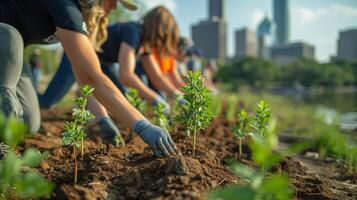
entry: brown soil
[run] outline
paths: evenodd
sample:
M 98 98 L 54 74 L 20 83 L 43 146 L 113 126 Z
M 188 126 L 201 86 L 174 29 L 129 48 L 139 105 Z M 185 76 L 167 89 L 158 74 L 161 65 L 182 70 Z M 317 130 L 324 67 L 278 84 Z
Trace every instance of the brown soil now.
M 224 165 L 226 157 L 234 157 L 249 166 L 254 167 L 254 163 L 250 160 L 248 148 L 244 146 L 245 156 L 239 156 L 237 145 L 228 127 L 229 123 L 219 118 L 215 119 L 209 128 L 197 138 L 196 157 L 192 157 L 192 142 L 184 136 L 181 128 L 172 136 L 184 156 L 165 158 L 155 158 L 149 148 L 137 136 L 124 147 L 116 148 L 111 145 L 103 145 L 97 127 L 90 127 L 88 131 L 89 135 L 85 141 L 85 154 L 83 160 L 79 159 L 78 185 L 73 185 L 73 165 L 71 151 L 61 146 L 60 136 L 65 120 L 70 118 L 70 112 L 59 109 L 42 111 L 43 121 L 40 132 L 27 140 L 23 147 L 34 147 L 44 151 L 48 151 L 50 155 L 48 159 L 42 162 L 39 171 L 48 179 L 54 182 L 58 186 L 51 198 L 56 199 L 175 199 L 204 199 L 206 192 L 220 186 L 236 183 L 239 178 L 233 175 L 229 168 Z M 286 158 L 281 167 L 290 177 L 296 192 L 295 199 L 357 199 L 357 187 L 349 187 L 343 187 L 343 183 L 350 180 L 347 175 L 339 179 L 332 177 L 336 183 L 326 180 L 327 178 L 311 173 L 295 158 Z M 123 131 L 124 138 L 128 138 L 128 132 Z

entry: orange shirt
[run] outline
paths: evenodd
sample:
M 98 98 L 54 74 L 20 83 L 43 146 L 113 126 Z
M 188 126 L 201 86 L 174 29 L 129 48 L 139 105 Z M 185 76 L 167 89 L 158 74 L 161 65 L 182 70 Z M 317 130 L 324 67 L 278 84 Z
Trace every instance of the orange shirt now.
M 160 67 L 161 71 L 165 74 L 169 72 L 171 72 L 175 70 L 176 66 L 176 61 L 174 57 L 175 56 L 163 56 L 159 55 L 157 50 L 156 49 L 152 49 L 152 52 L 156 60 Z

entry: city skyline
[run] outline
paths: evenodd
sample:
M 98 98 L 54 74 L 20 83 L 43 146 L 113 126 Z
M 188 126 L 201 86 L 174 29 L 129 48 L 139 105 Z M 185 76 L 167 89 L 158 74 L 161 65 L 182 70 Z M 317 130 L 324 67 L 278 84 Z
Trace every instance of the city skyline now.
M 336 55 L 337 51 L 337 42 L 339 31 L 347 29 L 357 27 L 357 1 L 353 0 L 290 0 L 290 41 L 305 41 L 316 46 L 316 56 L 319 61 L 328 61 L 332 55 Z M 254 1 L 244 0 L 227 0 L 226 5 L 226 17 L 228 24 L 228 54 L 230 57 L 234 55 L 234 33 L 236 29 L 247 27 L 256 31 L 256 26 L 266 13 L 272 18 L 272 0 L 258 0 Z M 144 3 L 150 8 L 162 4 L 169 8 L 177 19 L 179 25 L 184 36 L 190 36 L 190 26 L 208 17 L 208 0 L 149 0 Z

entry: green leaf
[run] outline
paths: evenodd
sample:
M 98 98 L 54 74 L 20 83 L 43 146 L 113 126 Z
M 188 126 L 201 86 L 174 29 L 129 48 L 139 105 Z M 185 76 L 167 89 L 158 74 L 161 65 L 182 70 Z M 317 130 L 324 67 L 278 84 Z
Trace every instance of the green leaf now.
M 16 180 L 13 184 L 17 193 L 26 198 L 35 197 L 45 197 L 49 195 L 50 195 L 54 188 L 54 184 L 51 183 L 45 180 L 42 176 L 37 173 L 33 172 L 27 172 L 23 177 Z
M 34 149 L 27 149 L 24 154 L 23 157 L 24 166 L 25 165 L 31 167 L 37 167 L 40 163 L 42 160 L 46 159 L 47 155 L 46 154 L 42 154 L 38 151 Z
M 15 146 L 25 139 L 25 135 L 27 132 L 27 128 L 25 124 L 19 119 L 10 116 L 10 117 L 6 119 L 2 117 L 1 117 L 3 121 L 1 130 L 0 131 L 0 140 L 2 140 L 7 144 L 11 146 Z
M 244 200 L 253 200 L 255 196 L 255 191 L 250 188 L 246 186 L 232 185 L 234 186 L 230 186 L 220 189 L 218 189 L 208 194 L 208 200 L 237 200 L 235 199 Z
M 283 200 L 292 199 L 294 190 L 293 189 L 290 183 L 288 178 L 282 175 L 272 175 L 271 177 L 267 177 L 263 182 L 260 192 L 261 193 L 263 193 L 265 197 L 273 197 L 270 199 Z M 266 199 L 268 198 L 263 198 Z

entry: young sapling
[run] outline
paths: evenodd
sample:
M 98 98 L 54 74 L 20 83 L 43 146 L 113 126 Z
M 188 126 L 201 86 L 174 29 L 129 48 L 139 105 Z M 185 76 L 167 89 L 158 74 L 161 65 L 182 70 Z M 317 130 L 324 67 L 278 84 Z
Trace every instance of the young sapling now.
M 136 108 L 142 113 L 144 113 L 146 110 L 146 105 L 145 101 L 141 99 L 137 90 L 129 87 L 128 90 L 129 91 L 125 94 L 126 98 L 130 104 Z
M 129 87 L 127 93 L 125 93 L 126 98 L 130 104 L 140 111 L 142 113 L 144 113 L 146 110 L 146 105 L 145 101 L 141 99 L 137 90 Z M 134 136 L 134 134 L 133 130 L 130 130 L 129 139 L 130 140 L 132 140 Z
M 246 111 L 243 110 L 242 109 L 238 115 L 238 121 L 237 125 L 233 128 L 233 135 L 237 138 L 239 139 L 239 154 L 242 155 L 242 142 L 243 138 L 247 135 L 250 121 L 250 119 L 248 116 Z
M 94 89 L 87 85 L 85 85 L 80 88 L 82 95 L 78 97 L 74 100 L 75 106 L 73 109 L 72 115 L 74 120 L 70 122 L 66 122 L 62 136 L 62 141 L 64 145 L 71 146 L 73 150 L 74 164 L 74 183 L 77 184 L 77 173 L 78 169 L 77 158 L 77 154 L 76 149 L 79 149 L 81 146 L 81 155 L 83 160 L 84 146 L 84 138 L 86 135 L 84 129 L 86 123 L 95 117 L 86 109 L 87 102 L 87 98 L 92 94 Z
M 260 136 L 265 136 L 268 130 L 269 123 L 271 119 L 271 110 L 268 106 L 266 102 L 262 101 L 260 101 L 259 105 L 258 103 L 258 108 L 256 111 L 257 114 L 256 115 L 253 119 L 251 123 L 251 128 L 252 126 L 255 131 L 253 132 L 262 135 Z
M 120 134 L 116 134 L 114 139 L 115 141 L 115 145 L 118 149 L 120 146 L 125 146 L 126 145 L 124 140 L 121 134 L 119 133 Z
M 187 79 L 187 84 L 181 88 L 184 92 L 183 98 L 188 102 L 180 106 L 180 110 L 181 110 L 175 120 L 186 127 L 186 133 L 189 137 L 193 133 L 193 156 L 195 156 L 196 140 L 197 135 L 199 131 L 207 127 L 212 119 L 212 115 L 211 100 L 210 91 L 205 87 L 203 79 L 200 72 L 189 72 Z
M 261 170 L 256 171 L 246 165 L 233 161 L 228 161 L 231 165 L 233 172 L 242 179 L 246 183 L 232 185 L 227 187 L 218 189 L 209 194 L 208 200 L 219 199 L 223 200 L 236 199 L 252 199 L 257 200 L 274 199 L 279 200 L 292 199 L 294 192 L 291 183 L 286 175 L 279 173 L 274 173 L 266 174 L 265 171 L 270 169 L 281 162 L 285 154 L 276 149 L 277 145 L 277 136 L 274 130 L 275 125 L 274 121 L 271 122 L 270 118 L 271 114 L 270 110 L 265 102 L 260 102 L 258 105 L 257 115 L 250 124 L 259 134 L 254 134 L 249 142 L 249 146 L 252 153 L 252 160 L 258 165 Z

